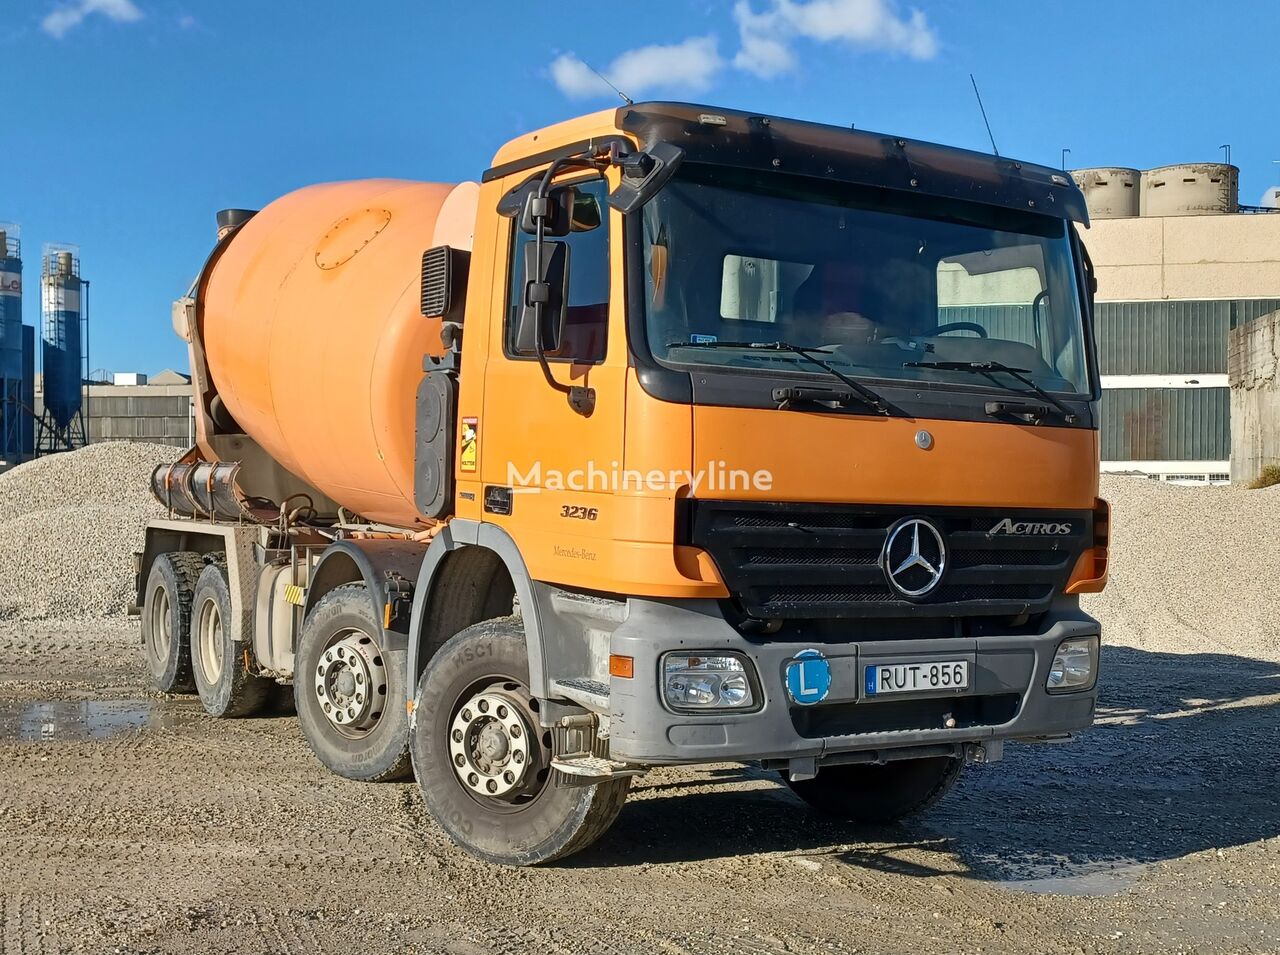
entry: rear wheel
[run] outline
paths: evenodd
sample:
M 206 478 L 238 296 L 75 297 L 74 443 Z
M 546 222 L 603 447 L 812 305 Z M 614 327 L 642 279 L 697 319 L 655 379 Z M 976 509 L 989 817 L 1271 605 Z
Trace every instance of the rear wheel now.
M 856 764 L 828 767 L 821 770 L 814 779 L 786 781 L 793 791 L 819 812 L 842 819 L 869 824 L 885 824 L 924 811 L 943 797 L 956 782 L 963 767 L 962 759 L 948 757 L 930 757 L 895 761 L 884 764 Z
M 365 584 L 346 584 L 325 594 L 306 617 L 299 643 L 294 678 L 294 698 L 301 728 L 312 751 L 327 768 L 345 778 L 370 782 L 408 779 L 410 772 L 406 699 L 405 652 L 389 652 L 381 643 L 383 628 L 376 616 Z
M 452 637 L 431 660 L 419 685 L 410 729 L 414 772 L 432 817 L 458 845 L 486 861 L 516 865 L 530 865 L 557 860 L 585 848 L 606 832 L 619 813 L 629 791 L 629 778 L 588 786 L 566 786 L 551 768 L 552 734 L 539 725 L 539 702 L 530 695 L 527 651 L 522 624 L 514 617 L 475 624 Z
M 203 568 L 202 556 L 193 552 L 177 552 L 160 555 L 153 561 L 147 582 L 141 618 L 141 638 L 150 687 L 161 692 L 189 693 L 195 690 L 191 664 L 189 634 L 193 597 L 198 578 Z
M 203 569 L 197 582 L 193 598 L 190 632 L 191 659 L 195 685 L 205 711 L 218 718 L 251 716 L 261 710 L 271 691 L 272 682 L 250 674 L 243 645 L 234 641 L 230 592 L 226 569 L 221 563 L 211 563 Z

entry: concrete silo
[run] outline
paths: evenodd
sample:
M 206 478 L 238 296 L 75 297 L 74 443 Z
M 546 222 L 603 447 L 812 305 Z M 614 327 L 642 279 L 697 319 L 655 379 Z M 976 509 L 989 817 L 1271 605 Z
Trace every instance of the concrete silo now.
M 77 248 L 73 245 L 45 245 L 42 260 L 41 289 L 42 309 L 41 364 L 43 379 L 44 410 L 40 421 L 36 452 L 43 453 L 73 449 L 87 443 L 84 417 L 84 389 L 87 372 L 85 356 L 86 320 L 83 294 L 87 284 L 81 280 Z
M 1137 169 L 1125 167 L 1098 167 L 1073 170 L 1070 174 L 1084 195 L 1091 219 L 1106 219 L 1136 217 L 1140 214 L 1141 183 L 1142 173 Z
M 1141 215 L 1147 217 L 1230 214 L 1239 212 L 1238 182 L 1239 170 L 1236 166 L 1220 163 L 1187 163 L 1154 168 L 1142 173 Z
M 18 226 L 0 222 L 0 465 L 16 464 L 23 459 L 23 429 L 26 416 L 23 404 L 24 377 L 23 370 L 22 279 L 21 247 Z

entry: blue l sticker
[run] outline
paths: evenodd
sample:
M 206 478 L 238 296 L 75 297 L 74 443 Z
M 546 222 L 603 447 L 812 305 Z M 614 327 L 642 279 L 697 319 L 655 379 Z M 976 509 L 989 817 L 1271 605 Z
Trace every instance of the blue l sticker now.
M 831 686 L 831 672 L 829 663 L 817 649 L 808 649 L 798 653 L 786 666 L 786 683 L 789 695 L 799 705 L 813 705 L 819 703 L 828 696 Z

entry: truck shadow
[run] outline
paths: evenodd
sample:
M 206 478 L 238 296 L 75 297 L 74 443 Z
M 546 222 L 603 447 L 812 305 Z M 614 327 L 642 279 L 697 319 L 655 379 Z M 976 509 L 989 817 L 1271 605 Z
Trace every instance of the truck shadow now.
M 751 768 L 680 784 L 641 785 L 600 847 L 580 856 L 580 865 L 608 865 L 705 860 L 743 853 L 807 854 L 859 867 L 911 875 L 964 874 L 971 878 L 1074 890 L 1054 882 L 1078 877 L 1077 891 L 1105 890 L 1105 878 L 1154 862 L 1280 836 L 1280 664 L 1221 654 L 1176 655 L 1122 647 L 1104 647 L 1098 724 L 1071 745 L 1010 744 L 1001 763 L 970 768 L 952 793 L 926 815 L 894 826 L 870 829 L 830 821 L 814 814 L 771 775 Z

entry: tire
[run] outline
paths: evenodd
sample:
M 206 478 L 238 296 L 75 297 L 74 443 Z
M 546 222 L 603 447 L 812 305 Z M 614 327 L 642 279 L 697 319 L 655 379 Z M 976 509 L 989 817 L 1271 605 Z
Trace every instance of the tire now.
M 175 552 L 158 556 L 152 564 L 145 589 L 141 620 L 141 638 L 150 689 L 168 693 L 191 693 L 195 691 L 190 654 L 189 631 L 194 590 L 203 566 L 202 555 L 192 552 Z
M 419 685 L 410 727 L 414 772 L 430 814 L 452 840 L 477 858 L 494 863 L 525 866 L 555 861 L 586 848 L 606 832 L 618 816 L 630 787 L 630 777 L 590 786 L 566 786 L 550 767 L 551 734 L 537 724 L 537 701 L 530 699 L 528 658 L 522 623 L 515 617 L 480 622 L 454 635 L 430 661 Z M 515 789 L 499 797 L 482 794 L 464 784 L 461 772 L 484 784 L 461 752 L 450 753 L 452 741 L 484 738 L 485 721 L 501 726 L 503 720 L 528 727 L 525 763 Z M 486 763 L 496 774 L 505 766 L 515 768 L 516 747 L 522 734 L 506 733 L 505 764 Z M 480 712 L 481 697 L 501 699 L 511 710 L 490 704 L 485 716 L 458 729 L 465 716 Z M 461 769 L 454 768 L 456 759 L 464 761 Z
M 217 718 L 247 717 L 256 714 L 263 708 L 273 684 L 250 673 L 245 658 L 244 645 L 233 641 L 231 600 L 226 569 L 220 562 L 206 565 L 198 578 L 193 597 L 190 628 L 190 652 L 195 686 L 206 712 Z
M 785 780 L 791 789 L 814 809 L 829 816 L 865 824 L 887 824 L 926 810 L 942 798 L 956 782 L 963 767 L 963 760 L 950 757 L 929 757 L 896 761 L 883 764 L 857 764 L 828 767 L 821 770 L 815 778 L 807 780 Z
M 321 763 L 337 775 L 357 781 L 379 782 L 409 779 L 411 772 L 408 737 L 406 652 L 388 652 L 379 644 L 383 631 L 363 582 L 336 587 L 317 602 L 304 622 L 295 661 L 294 701 L 304 738 Z

